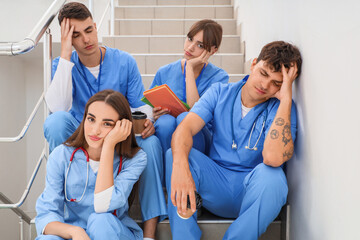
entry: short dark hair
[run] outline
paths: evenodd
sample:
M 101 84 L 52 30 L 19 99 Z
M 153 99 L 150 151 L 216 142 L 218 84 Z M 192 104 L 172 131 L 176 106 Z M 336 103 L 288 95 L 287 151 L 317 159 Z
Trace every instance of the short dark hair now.
M 297 66 L 297 73 L 299 78 L 301 72 L 302 58 L 299 49 L 295 46 L 289 43 L 282 41 L 275 41 L 270 43 L 269 43 L 263 47 L 257 59 L 257 63 L 262 60 L 275 72 L 281 72 L 282 66 L 283 64 L 286 68 L 290 68 L 295 63 Z
M 212 20 L 206 19 L 198 21 L 192 25 L 187 35 L 187 37 L 192 38 L 199 32 L 203 29 L 203 41 L 204 47 L 207 51 L 211 52 L 211 47 L 214 46 L 218 49 L 220 45 L 222 40 L 222 32 L 223 34 L 222 26 L 216 22 Z
M 64 18 L 75 19 L 80 20 L 84 20 L 88 18 L 89 16 L 92 20 L 92 15 L 88 8 L 83 4 L 78 2 L 71 2 L 64 5 L 59 12 L 58 16 L 58 20 L 60 25 Z

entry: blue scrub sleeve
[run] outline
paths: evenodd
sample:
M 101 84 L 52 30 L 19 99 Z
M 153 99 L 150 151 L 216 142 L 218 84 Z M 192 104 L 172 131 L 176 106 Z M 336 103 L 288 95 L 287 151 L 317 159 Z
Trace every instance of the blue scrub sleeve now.
M 215 83 L 207 90 L 195 104 L 192 108 L 190 112 L 192 112 L 196 114 L 202 118 L 206 124 L 213 119 L 214 113 L 215 108 L 220 94 L 220 89 L 221 83 Z
M 147 159 L 146 154 L 143 150 L 139 150 L 137 154 L 131 159 L 124 159 L 122 170 L 116 178 L 114 182 L 114 190 L 113 190 L 109 208 L 108 211 L 112 211 L 124 207 L 127 203 L 128 198 L 132 190 L 133 186 L 138 180 L 141 174 L 145 168 L 147 163 Z
M 52 62 L 52 66 L 51 79 L 52 80 L 54 76 L 57 69 L 58 64 L 60 59 L 60 57 L 55 58 Z
M 291 133 L 293 141 L 294 143 L 296 139 L 297 129 L 297 121 L 296 106 L 294 101 L 292 101 L 291 114 Z M 265 128 L 266 128 L 265 132 L 265 136 L 267 136 L 268 132 L 270 129 L 271 125 L 275 118 L 280 102 L 280 101 L 277 100 L 273 107 L 271 109 L 268 116 Z
M 41 233 L 47 224 L 55 221 L 64 222 L 64 178 L 65 166 L 61 160 L 61 158 L 65 157 L 61 147 L 56 148 L 51 154 L 47 163 L 47 167 L 46 182 L 45 188 L 43 192 L 38 199 L 36 203 L 36 208 L 37 216 L 35 220 L 37 232 Z
M 160 70 L 158 70 L 149 88 L 150 89 L 154 88 L 156 86 L 162 85 L 161 76 Z
M 144 87 L 138 67 L 135 60 L 132 56 L 128 55 L 128 78 L 127 95 L 126 97 L 129 103 L 130 107 L 135 108 L 145 105 L 146 104 L 141 101 L 141 99 L 143 96 L 143 92 L 145 91 Z

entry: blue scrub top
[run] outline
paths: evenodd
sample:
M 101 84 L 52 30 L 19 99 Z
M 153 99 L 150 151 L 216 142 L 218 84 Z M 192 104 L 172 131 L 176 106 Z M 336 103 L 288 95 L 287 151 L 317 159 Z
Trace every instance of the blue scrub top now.
M 65 200 L 64 189 L 65 176 L 74 148 L 63 145 L 59 145 L 50 155 L 47 164 L 46 184 L 43 192 L 38 199 L 36 203 L 37 216 L 35 220 L 37 232 L 40 234 L 46 225 L 51 222 L 57 221 L 81 227 L 86 229 L 88 217 L 95 212 L 94 207 L 94 193 L 97 174 L 89 167 L 89 178 L 88 183 L 84 197 L 80 202 L 69 202 Z M 147 162 L 146 153 L 140 149 L 132 159 L 123 158 L 123 162 L 121 171 L 118 175 L 119 160 L 119 156 L 115 154 L 113 166 L 114 170 L 114 188 L 108 212 L 112 212 L 113 210 L 117 210 L 117 216 L 125 226 L 132 229 L 136 236 L 142 236 L 142 231 L 135 221 L 128 216 L 128 198 L 133 186 L 146 166 Z M 78 150 L 75 154 L 68 174 L 66 188 L 68 199 L 75 198 L 79 201 L 84 190 L 87 174 L 87 166 L 86 157 L 82 151 Z
M 139 70 L 138 69 L 135 59 L 128 53 L 112 48 L 106 47 L 106 52 L 102 62 L 100 80 L 100 86 L 97 80 L 86 67 L 82 67 L 77 52 L 73 51 L 71 58 L 71 60 L 75 65 L 72 69 L 72 83 L 73 87 L 72 94 L 73 100 L 70 112 L 79 122 L 81 122 L 86 104 L 90 97 L 97 92 L 99 86 L 99 91 L 107 89 L 115 90 L 121 92 L 127 99 L 131 108 L 135 108 L 145 105 L 141 100 L 143 96 L 144 88 Z M 59 57 L 53 60 L 52 71 L 52 77 L 53 77 L 57 69 Z M 85 80 L 84 71 L 89 84 L 90 82 L 90 88 Z
M 272 98 L 265 102 L 257 105 L 242 119 L 241 108 L 241 89 L 236 96 L 237 90 L 245 82 L 247 78 L 236 83 L 222 84 L 214 84 L 200 99 L 193 107 L 191 111 L 199 116 L 207 123 L 213 119 L 213 136 L 212 143 L 210 148 L 209 157 L 222 166 L 229 169 L 237 171 L 246 171 L 250 170 L 263 161 L 262 152 L 265 138 L 275 117 L 280 102 L 277 98 Z M 291 132 L 293 141 L 295 141 L 297 128 L 296 107 L 294 102 L 292 102 L 291 115 Z M 254 146 L 258 138 L 261 131 L 264 118 L 266 123 L 257 146 L 258 150 L 256 151 L 245 149 L 248 143 L 251 130 L 255 121 L 256 123 L 250 143 L 250 147 Z M 233 108 L 232 103 L 236 97 L 233 113 L 234 130 L 235 142 L 238 144 L 237 149 L 232 149 L 231 109 Z M 266 119 L 266 111 L 268 114 Z
M 167 65 L 163 66 L 158 70 L 152 83 L 150 89 L 158 85 L 167 84 L 170 88 L 181 100 L 185 102 L 184 89 L 184 75 L 182 71 L 181 63 L 181 59 Z M 199 96 L 202 96 L 209 87 L 214 83 L 220 82 L 223 83 L 227 83 L 229 79 L 228 74 L 223 69 L 219 68 L 211 63 L 208 63 L 203 72 L 196 80 Z

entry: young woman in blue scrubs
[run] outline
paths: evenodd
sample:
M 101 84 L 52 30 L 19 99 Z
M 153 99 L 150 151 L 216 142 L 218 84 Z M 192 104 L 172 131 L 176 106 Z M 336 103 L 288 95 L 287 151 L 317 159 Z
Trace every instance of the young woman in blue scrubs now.
M 85 112 L 81 123 L 73 135 L 63 144 L 56 147 L 50 155 L 47 167 L 46 185 L 44 191 L 37 201 L 36 206 L 37 215 L 36 224 L 38 235 L 37 239 L 143 239 L 142 229 L 128 216 L 128 199 L 131 194 L 134 185 L 147 164 L 146 154 L 138 147 L 132 127 L 132 121 L 130 108 L 126 99 L 121 93 L 111 90 L 104 90 L 91 97 L 85 107 Z
M 184 45 L 184 55 L 183 59 L 177 61 L 164 66 L 159 69 L 150 87 L 152 88 L 158 85 L 167 84 L 178 97 L 192 107 L 212 84 L 218 82 L 227 83 L 229 78 L 227 73 L 222 69 L 208 62 L 209 58 L 216 52 L 220 46 L 222 38 L 222 27 L 214 21 L 205 19 L 197 22 L 191 27 L 187 35 Z M 160 141 L 164 152 L 170 148 L 171 137 L 175 129 L 180 122 L 185 117 L 186 113 L 182 114 L 175 118 L 169 114 L 169 110 L 156 107 L 153 111 L 155 122 L 156 135 Z M 205 127 L 199 134 L 194 137 L 194 147 L 202 152 L 206 152 L 207 146 L 211 138 L 211 134 L 208 128 L 210 125 Z

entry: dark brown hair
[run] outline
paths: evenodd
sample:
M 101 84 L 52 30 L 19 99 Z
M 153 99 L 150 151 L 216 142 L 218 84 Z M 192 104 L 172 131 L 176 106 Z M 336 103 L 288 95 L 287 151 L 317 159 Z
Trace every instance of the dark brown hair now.
M 59 12 L 58 17 L 59 24 L 61 25 L 63 18 L 75 19 L 80 20 L 84 20 L 88 18 L 89 16 L 92 20 L 92 15 L 88 9 L 84 4 L 77 2 L 71 2 L 64 5 Z
M 281 72 L 282 66 L 283 64 L 286 68 L 290 68 L 294 64 L 296 64 L 298 69 L 297 73 L 299 78 L 301 72 L 302 60 L 301 55 L 299 49 L 295 46 L 289 43 L 282 41 L 276 41 L 269 43 L 263 47 L 257 59 L 257 63 L 262 60 L 275 72 Z
M 222 35 L 223 29 L 222 31 L 222 26 L 213 20 L 205 19 L 197 22 L 192 25 L 187 35 L 187 37 L 192 38 L 199 32 L 203 29 L 203 41 L 204 47 L 207 51 L 211 52 L 211 47 L 214 46 L 218 49 L 220 45 L 222 40 Z
M 120 93 L 116 91 L 112 90 L 104 90 L 97 93 L 90 98 L 86 104 L 83 119 L 76 131 L 68 138 L 64 144 L 68 146 L 77 148 L 82 147 L 86 148 L 88 145 L 85 138 L 84 131 L 84 123 L 86 119 L 88 112 L 89 106 L 93 103 L 99 101 L 104 102 L 112 107 L 119 115 L 119 120 L 124 119 L 124 118 L 132 121 L 132 117 L 130 109 L 128 102 L 124 96 Z M 127 158 L 131 158 L 139 151 L 140 147 L 138 146 L 135 138 L 134 129 L 132 128 L 130 136 L 125 140 L 121 142 L 116 144 L 115 149 L 118 155 L 121 155 Z M 135 197 L 138 193 L 138 181 L 133 187 L 133 189 L 128 199 L 129 206 L 131 206 Z

